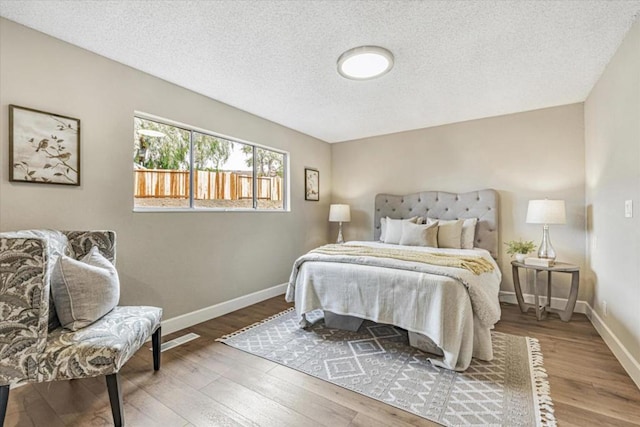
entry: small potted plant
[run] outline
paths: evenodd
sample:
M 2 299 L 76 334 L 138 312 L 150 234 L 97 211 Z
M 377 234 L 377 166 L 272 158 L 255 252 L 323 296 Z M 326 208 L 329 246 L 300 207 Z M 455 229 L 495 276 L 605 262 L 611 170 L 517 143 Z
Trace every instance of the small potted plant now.
M 522 241 L 521 239 L 517 241 L 515 240 L 504 242 L 507 247 L 507 254 L 514 255 L 518 262 L 523 262 L 527 254 L 531 253 L 535 248 L 534 241 Z

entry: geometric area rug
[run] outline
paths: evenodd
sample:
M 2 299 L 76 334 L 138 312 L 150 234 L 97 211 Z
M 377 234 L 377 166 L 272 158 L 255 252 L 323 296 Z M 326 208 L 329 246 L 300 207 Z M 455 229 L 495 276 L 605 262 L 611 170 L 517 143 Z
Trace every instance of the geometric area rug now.
M 340 386 L 446 426 L 555 426 L 556 422 L 540 349 L 537 339 L 492 332 L 494 359 L 489 362 L 473 359 L 469 368 L 461 373 L 433 366 L 428 360 L 429 355 L 409 345 L 407 332 L 400 328 L 365 320 L 357 332 L 327 328 L 324 324 L 322 311 L 317 310 L 306 315 L 313 325 L 305 329 L 300 328 L 295 311 L 290 309 L 217 340 L 225 344 Z

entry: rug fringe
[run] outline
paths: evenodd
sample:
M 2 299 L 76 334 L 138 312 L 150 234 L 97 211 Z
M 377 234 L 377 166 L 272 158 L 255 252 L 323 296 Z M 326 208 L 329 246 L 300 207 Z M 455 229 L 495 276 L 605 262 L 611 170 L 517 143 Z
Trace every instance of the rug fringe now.
M 535 338 L 527 337 L 527 341 L 529 350 L 529 356 L 532 367 L 532 382 L 537 411 L 536 416 L 538 425 L 542 427 L 557 427 L 557 422 L 554 413 L 553 403 L 550 394 L 550 387 L 547 378 L 548 376 L 546 370 L 543 366 L 543 357 L 539 341 Z
M 233 332 L 229 334 L 224 335 L 214 340 L 218 342 L 223 342 L 228 339 L 236 336 L 249 330 L 268 322 L 285 315 L 289 313 L 295 309 L 295 307 L 291 307 L 281 312 L 247 326 L 239 330 Z

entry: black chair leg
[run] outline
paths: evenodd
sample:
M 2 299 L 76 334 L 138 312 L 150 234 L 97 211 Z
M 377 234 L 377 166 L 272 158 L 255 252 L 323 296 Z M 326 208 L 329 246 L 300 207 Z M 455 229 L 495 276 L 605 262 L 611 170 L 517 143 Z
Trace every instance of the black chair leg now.
M 106 378 L 108 392 L 111 405 L 111 408 L 115 427 L 119 427 L 124 426 L 124 415 L 122 395 L 121 390 L 119 378 L 119 374 L 117 373 L 115 374 L 107 375 Z
M 4 426 L 4 422 L 6 414 L 10 389 L 10 385 L 4 385 L 0 387 L 0 426 Z
M 161 327 L 157 327 L 159 328 L 153 333 L 152 338 L 153 356 L 154 370 L 157 371 L 160 369 L 161 361 Z

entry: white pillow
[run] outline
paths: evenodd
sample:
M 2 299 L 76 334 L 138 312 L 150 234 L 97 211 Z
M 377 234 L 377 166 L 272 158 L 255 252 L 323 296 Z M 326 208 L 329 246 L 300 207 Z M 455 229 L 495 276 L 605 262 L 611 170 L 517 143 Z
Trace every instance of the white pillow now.
M 463 221 L 461 236 L 461 249 L 473 249 L 474 245 L 476 225 L 478 220 L 477 218 L 468 218 Z M 441 220 L 429 217 L 427 220 L 427 224 L 438 221 L 440 225 L 441 225 L 457 221 L 455 220 Z
M 381 228 L 381 232 L 379 240 L 380 242 L 384 242 L 386 233 L 386 218 L 381 218 L 380 220 Z
M 80 261 L 63 255 L 59 257 L 51 276 L 51 287 L 58 317 L 63 327 L 75 331 L 89 325 L 102 317 L 113 309 L 119 301 L 119 281 L 117 272 L 112 263 L 99 252 L 98 248 L 94 246 Z
M 383 242 L 391 244 L 399 244 L 402 234 L 402 226 L 403 222 L 417 223 L 418 219 L 417 216 L 409 219 L 394 219 L 387 217 L 385 221 L 386 224 L 385 229 L 384 238 Z
M 436 221 L 428 225 L 416 224 L 406 221 L 402 222 L 402 235 L 399 244 L 409 246 L 438 247 L 437 243 L 438 229 L 438 222 Z

